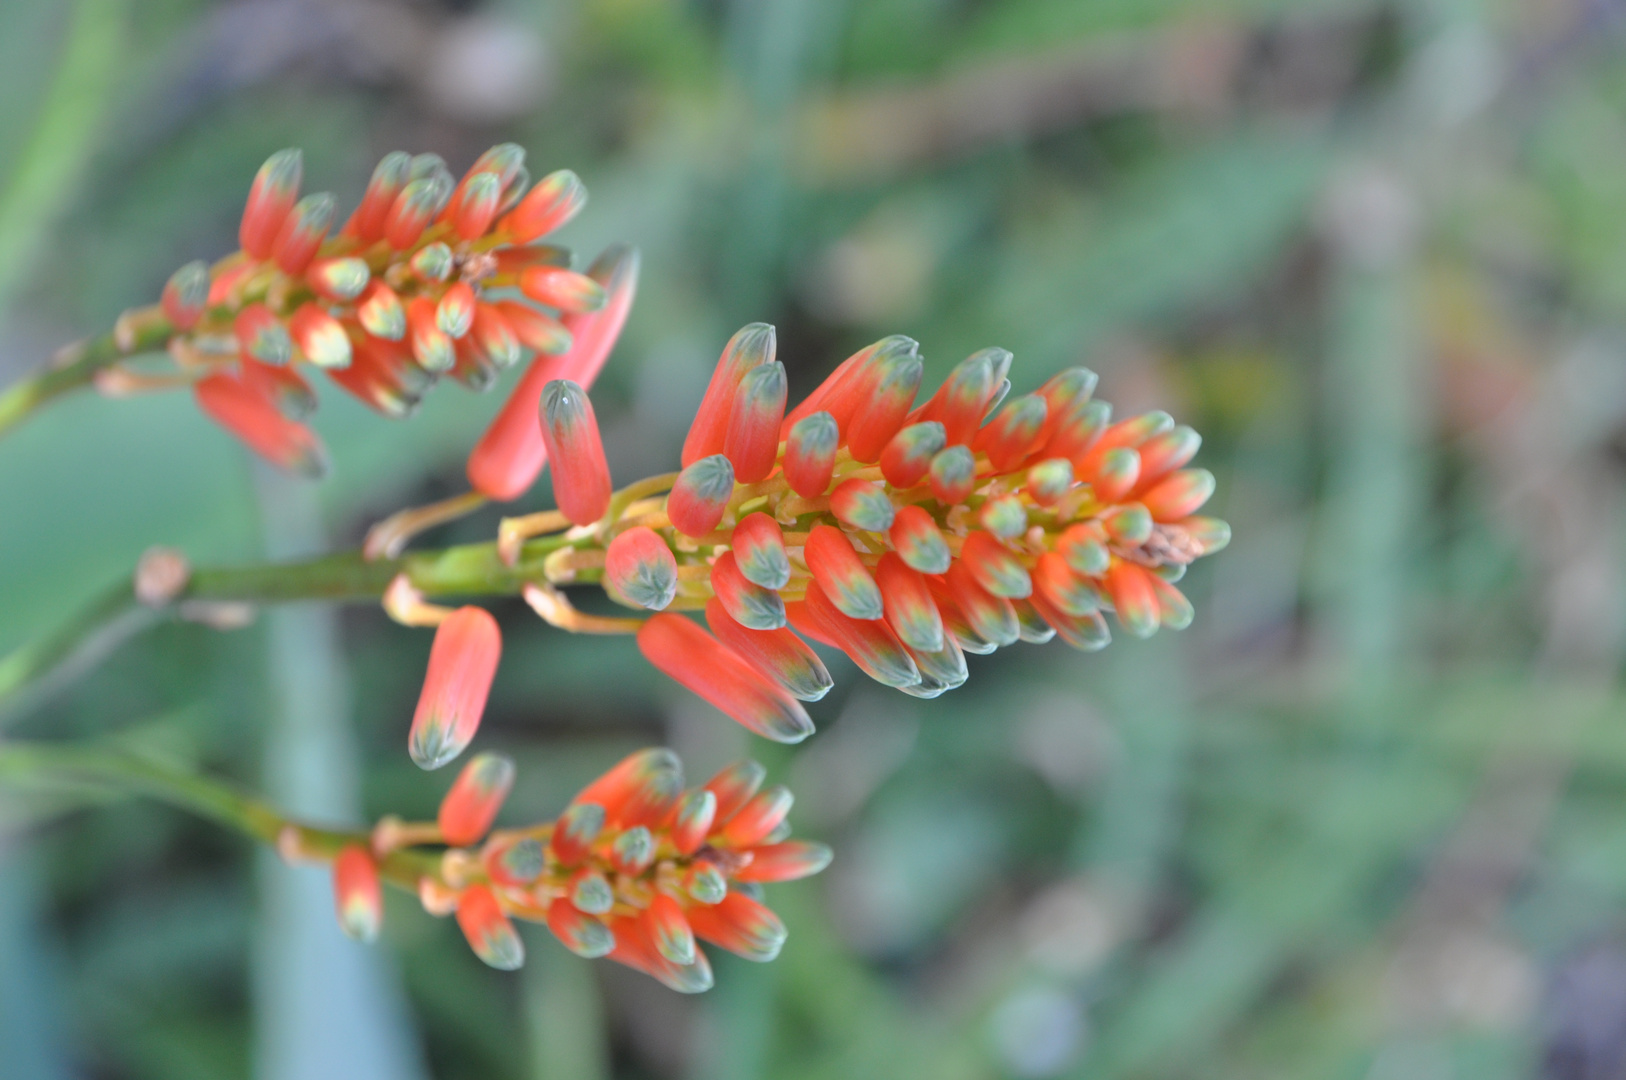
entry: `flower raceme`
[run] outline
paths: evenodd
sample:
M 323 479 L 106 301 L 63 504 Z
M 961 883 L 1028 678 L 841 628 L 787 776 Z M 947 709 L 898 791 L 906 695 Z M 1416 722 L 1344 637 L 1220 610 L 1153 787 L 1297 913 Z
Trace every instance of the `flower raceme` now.
M 538 437 L 551 457 L 558 512 L 529 534 L 575 526 L 554 540 L 526 597 L 543 617 L 568 630 L 636 633 L 641 652 L 653 665 L 760 736 L 795 743 L 814 730 L 803 703 L 823 697 L 833 683 L 810 640 L 843 651 L 871 678 L 917 697 L 932 698 L 967 679 L 966 654 L 1057 637 L 1088 652 L 1109 644 L 1108 613 L 1133 637 L 1189 625 L 1194 610 L 1177 586 L 1189 563 L 1229 542 L 1229 526 L 1198 513 L 1215 488 L 1211 472 L 1190 466 L 1201 437 L 1160 411 L 1113 421 L 1111 407 L 1093 397 L 1097 376 L 1082 367 L 1064 370 L 1033 392 L 1006 401 L 1010 353 L 988 348 L 962 361 L 928 400 L 917 401 L 923 368 L 915 341 L 889 337 L 856 353 L 788 414 L 773 327 L 753 323 L 728 342 L 682 449 L 682 472 L 613 492 L 595 419 L 580 384 L 561 378 L 539 388 Z M 598 582 L 612 600 L 649 614 L 641 620 L 581 616 L 553 585 Z M 463 684 L 470 706 L 445 715 L 477 715 L 485 690 L 476 678 Z M 432 661 L 429 683 L 447 679 Z
M 301 195 L 302 161 L 299 150 L 281 150 L 266 161 L 253 181 L 240 225 L 240 250 L 213 265 L 191 262 L 171 276 L 156 307 L 127 314 L 121 333 L 133 339 L 137 322 L 167 322 L 175 378 L 191 383 L 202 411 L 262 456 L 290 470 L 319 475 L 327 461 L 320 442 L 302 421 L 316 401 L 307 377 L 313 367 L 387 417 L 406 417 L 442 375 L 482 391 L 531 351 L 554 363 L 521 384 L 522 409 L 533 424 L 541 384 L 561 376 L 589 386 L 626 314 L 637 257 L 626 248 L 611 248 L 586 274 L 569 270 L 570 252 L 538 241 L 570 220 L 585 203 L 585 190 L 573 173 L 559 170 L 530 186 L 521 147 L 505 143 L 485 152 L 459 181 L 437 155 L 392 153 L 380 161 L 356 210 L 341 222 L 332 194 Z M 521 491 L 541 468 L 539 438 L 532 430 L 516 435 L 500 417 L 485 443 L 521 443 L 528 453 L 508 454 L 507 476 L 494 476 L 488 462 L 470 459 L 476 488 L 498 498 L 531 468 Z M 154 381 L 115 367 L 99 380 L 106 392 L 144 388 Z
M 485 753 L 472 757 L 442 802 L 436 823 L 413 824 L 386 817 L 374 831 L 371 851 L 354 844 L 340 852 L 333 869 L 337 912 L 345 932 L 367 941 L 376 936 L 381 922 L 378 862 L 403 848 L 445 843 L 433 872 L 416 878 L 420 900 L 433 915 L 453 914 L 476 956 L 493 967 L 510 970 L 523 964 L 525 950 L 512 920 L 543 922 L 568 949 L 586 957 L 607 957 L 643 972 L 682 993 L 705 991 L 713 982 L 702 941 L 755 961 L 772 961 L 787 937 L 783 923 L 762 902 L 761 885 L 818 874 L 830 861 L 831 851 L 823 844 L 789 839 L 790 792 L 782 787 L 762 788 L 766 770 L 750 760 L 729 766 L 702 786 L 686 789 L 680 761 L 668 750 L 650 749 L 632 754 L 584 789 L 554 821 L 536 826 L 490 830 L 513 781 L 513 765 L 500 755 Z

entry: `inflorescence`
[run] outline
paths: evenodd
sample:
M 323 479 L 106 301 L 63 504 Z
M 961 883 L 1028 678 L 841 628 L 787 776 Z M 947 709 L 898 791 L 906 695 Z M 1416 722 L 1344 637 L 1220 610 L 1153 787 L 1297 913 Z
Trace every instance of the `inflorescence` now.
M 373 830 L 370 845 L 350 844 L 332 860 L 336 907 L 341 926 L 353 937 L 372 941 L 382 926 L 381 866 L 396 852 L 415 853 L 446 845 L 415 879 L 419 900 L 432 915 L 453 915 L 477 956 L 492 967 L 511 970 L 523 964 L 524 947 L 512 919 L 544 923 L 568 949 L 586 958 L 609 957 L 684 993 L 702 992 L 712 985 L 712 971 L 698 939 L 754 961 L 772 961 L 786 939 L 785 925 L 762 902 L 761 884 L 803 878 L 824 869 L 832 855 L 823 844 L 789 839 L 790 792 L 780 785 L 761 790 L 766 770 L 751 760 L 730 765 L 702 786 L 685 790 L 681 762 L 667 749 L 647 749 L 629 756 L 579 793 L 554 821 L 536 826 L 491 831 L 516 774 L 511 760 L 486 752 L 470 759 L 442 801 L 436 822 L 412 823 L 385 817 Z M 285 857 L 303 857 L 292 829 L 281 844 Z
M 117 335 L 126 342 L 165 338 L 174 370 L 156 375 L 122 363 L 99 372 L 97 384 L 107 394 L 189 383 L 201 409 L 265 458 L 294 471 L 319 475 L 326 467 L 325 448 L 303 420 L 317 403 L 305 372 L 319 368 L 338 385 L 388 417 L 406 417 L 441 375 L 485 390 L 529 351 L 554 357 L 572 350 L 574 320 L 607 307 L 613 286 L 635 257 L 625 248 L 610 249 L 584 275 L 571 270 L 568 250 L 534 242 L 568 222 L 584 205 L 586 192 L 573 172 L 558 170 L 530 187 L 521 147 L 504 143 L 483 154 L 459 182 L 438 155 L 392 153 L 381 159 L 357 208 L 338 229 L 336 198 L 327 192 L 300 197 L 302 159 L 299 150 L 281 150 L 265 162 L 253 182 L 239 229 L 240 250 L 212 265 L 193 261 L 172 274 L 156 307 L 126 313 Z

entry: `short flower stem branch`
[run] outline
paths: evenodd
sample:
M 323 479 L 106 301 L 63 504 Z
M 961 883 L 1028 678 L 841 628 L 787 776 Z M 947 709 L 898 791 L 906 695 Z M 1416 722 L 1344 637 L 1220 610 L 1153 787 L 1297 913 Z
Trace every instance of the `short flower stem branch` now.
M 0 437 L 4 435 L 41 407 L 60 395 L 94 384 L 100 372 L 133 355 L 162 348 L 172 335 L 172 327 L 153 309 L 141 309 L 125 314 L 114 331 L 66 347 L 40 368 L 0 391 Z
M 348 844 L 370 845 L 370 831 L 323 828 L 289 820 L 267 804 L 226 784 L 123 752 L 99 748 L 36 742 L 0 742 L 0 781 L 92 784 L 124 793 L 154 798 L 306 860 L 329 862 Z M 438 857 L 424 852 L 397 850 L 380 860 L 381 877 L 416 895 L 421 877 L 438 877 Z

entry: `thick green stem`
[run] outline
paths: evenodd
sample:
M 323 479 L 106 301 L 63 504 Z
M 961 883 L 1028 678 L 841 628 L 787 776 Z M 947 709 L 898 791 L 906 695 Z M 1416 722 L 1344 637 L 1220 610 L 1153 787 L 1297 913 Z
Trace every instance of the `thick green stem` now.
M 297 851 L 302 858 L 330 862 L 347 844 L 369 845 L 371 835 L 367 831 L 331 829 L 290 821 L 269 805 L 226 784 L 119 751 L 55 744 L 33 743 L 0 743 L 0 780 L 87 783 L 154 798 L 244 834 L 263 843 Z M 425 852 L 396 851 L 380 861 L 381 877 L 414 894 L 422 877 L 439 875 L 436 858 Z
M 162 348 L 175 331 L 156 309 L 148 308 L 126 313 L 116 330 L 66 348 L 49 362 L 0 392 L 0 436 L 4 435 L 42 406 L 62 394 L 92 385 L 99 372 L 132 355 Z

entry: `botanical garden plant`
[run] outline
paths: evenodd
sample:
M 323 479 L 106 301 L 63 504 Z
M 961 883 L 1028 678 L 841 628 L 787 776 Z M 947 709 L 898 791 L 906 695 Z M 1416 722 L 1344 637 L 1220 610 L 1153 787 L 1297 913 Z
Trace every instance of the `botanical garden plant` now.
M 1194 612 L 1177 585 L 1189 564 L 1229 542 L 1226 523 L 1197 514 L 1215 487 L 1211 473 L 1190 466 L 1201 437 L 1160 411 L 1115 420 L 1086 368 L 1062 370 L 1031 393 L 1009 397 L 1011 354 L 991 347 L 964 359 L 924 401 L 918 343 L 896 335 L 859 350 L 792 409 L 773 327 L 754 322 L 727 342 L 683 446 L 678 470 L 614 487 L 589 392 L 632 307 L 640 266 L 632 249 L 613 246 L 578 274 L 567 250 L 537 241 L 568 221 L 586 200 L 580 181 L 561 170 L 530 186 L 518 146 L 488 150 L 459 181 L 435 155 L 387 155 L 353 214 L 339 227 L 332 195 L 300 196 L 300 153 L 273 154 L 252 183 L 236 254 L 176 271 L 157 305 L 127 313 L 108 336 L 68 349 L 55 365 L 0 395 L 0 429 L 62 391 L 90 383 L 109 395 L 185 385 L 206 414 L 276 466 L 316 475 L 327 455 L 303 418 L 314 405 L 312 367 L 386 416 L 404 419 L 443 374 L 479 390 L 535 354 L 468 461 L 469 493 L 397 514 L 374 527 L 362 550 L 288 564 L 195 570 L 177 552 L 150 552 L 136 572 L 131 596 L 151 608 L 312 598 L 377 600 L 397 622 L 436 629 L 420 699 L 406 736 L 410 757 L 425 770 L 451 763 L 474 741 L 502 650 L 497 621 L 481 606 L 440 601 L 519 594 L 549 624 L 576 633 L 633 635 L 648 662 L 759 736 L 796 744 L 815 730 L 804 703 L 824 697 L 833 680 L 811 641 L 845 654 L 875 682 L 930 699 L 967 680 L 966 654 L 1055 638 L 1088 652 L 1111 641 L 1106 614 L 1137 638 L 1188 625 Z M 542 921 L 575 953 L 614 958 L 686 993 L 709 988 L 712 973 L 696 938 L 759 961 L 776 955 L 786 928 L 761 902 L 761 884 L 816 874 L 831 858 L 824 845 L 788 839 L 791 795 L 746 761 L 687 791 L 678 759 L 665 749 L 639 751 L 593 782 L 550 824 L 491 831 L 516 772 L 507 758 L 479 752 L 464 765 L 432 823 L 386 818 L 364 833 L 297 824 L 223 786 L 113 755 L 42 746 L 13 750 L 49 769 L 118 781 L 180 803 L 272 843 L 285 858 L 331 864 L 340 925 L 363 940 L 378 933 L 382 882 L 413 892 L 431 914 L 454 915 L 478 957 L 495 967 L 518 967 L 524 953 L 510 919 Z M 428 552 L 406 547 L 424 529 L 529 491 L 548 465 L 556 510 L 504 519 L 492 541 Z M 61 635 L 0 661 L 0 690 L 11 689 L 60 658 Z M 578 611 L 565 587 L 594 584 L 630 615 Z

